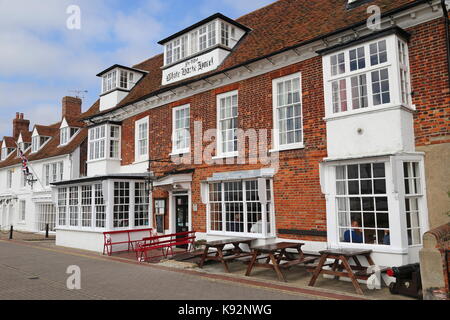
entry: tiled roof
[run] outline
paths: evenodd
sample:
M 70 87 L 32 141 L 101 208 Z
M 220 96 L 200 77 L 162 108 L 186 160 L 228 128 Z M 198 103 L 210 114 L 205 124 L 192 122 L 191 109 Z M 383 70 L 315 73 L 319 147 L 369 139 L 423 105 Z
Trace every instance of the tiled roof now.
M 31 143 L 32 132 L 26 131 L 21 131 L 20 133 L 22 137 L 22 141 L 26 143 Z
M 17 148 L 16 147 L 15 139 L 12 137 L 4 137 L 3 141 L 4 143 L 3 142 L 3 147 L 13 148 Z
M 49 126 L 36 125 L 35 127 L 40 135 L 46 136 L 50 136 L 51 138 L 38 152 L 31 154 L 31 147 L 25 154 L 25 155 L 29 161 L 44 159 L 68 154 L 72 153 L 87 137 L 88 133 L 88 128 L 82 128 L 67 145 L 60 146 L 60 133 L 59 129 L 62 122 L 58 122 Z M 19 164 L 21 161 L 16 152 L 13 152 L 6 160 L 0 161 L 0 168 L 3 168 Z M 96 113 L 99 111 L 99 101 L 96 101 L 86 112 L 80 115 L 80 119 Z M 14 139 L 10 137 L 5 137 L 5 140 L 14 143 L 14 148 L 15 146 Z M 83 127 L 85 125 L 81 123 Z
M 41 136 L 52 137 L 56 134 L 60 126 L 60 122 L 58 122 L 58 123 L 47 126 L 41 125 L 35 125 L 34 127 L 39 135 Z
M 104 114 L 138 101 L 153 94 L 211 74 L 230 69 L 240 65 L 308 42 L 348 28 L 358 23 L 364 24 L 368 16 L 366 10 L 369 5 L 376 5 L 380 7 L 382 13 L 385 14 L 408 5 L 426 2 L 422 0 L 377 0 L 369 1 L 353 9 L 347 10 L 347 0 L 279 0 L 267 6 L 236 19 L 236 21 L 252 29 L 236 46 L 219 68 L 213 71 L 172 84 L 164 86 L 161 85 L 163 58 L 163 54 L 157 55 L 132 67 L 148 71 L 149 73 L 143 77 L 123 100 L 115 107 L 98 114 Z

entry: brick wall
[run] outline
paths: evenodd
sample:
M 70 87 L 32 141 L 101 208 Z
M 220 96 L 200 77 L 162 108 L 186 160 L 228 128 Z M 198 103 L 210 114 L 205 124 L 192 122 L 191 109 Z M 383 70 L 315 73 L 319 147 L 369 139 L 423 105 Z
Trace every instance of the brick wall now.
M 134 162 L 134 122 L 143 117 L 150 115 L 150 158 L 155 159 L 166 159 L 172 150 L 171 138 L 172 124 L 172 108 L 189 103 L 191 110 L 191 121 L 192 151 L 195 143 L 193 135 L 194 121 L 202 121 L 203 131 L 217 128 L 216 99 L 217 94 L 239 89 L 239 127 L 243 129 L 262 129 L 273 128 L 272 91 L 272 79 L 298 72 L 302 72 L 303 106 L 303 117 L 305 149 L 280 152 L 280 169 L 274 180 L 274 196 L 277 219 L 277 229 L 326 230 L 326 215 L 324 198 L 320 191 L 319 174 L 319 162 L 326 154 L 326 128 L 323 120 L 324 114 L 321 57 L 316 58 L 270 73 L 194 96 L 185 100 L 148 111 L 135 117 L 125 120 L 122 126 L 122 166 Z M 200 182 L 205 180 L 215 172 L 248 170 L 266 167 L 260 164 L 204 165 L 175 165 L 163 163 L 152 163 L 152 170 L 161 175 L 168 171 L 191 168 L 195 169 L 192 186 L 192 202 L 198 205 L 198 211 L 193 213 L 193 227 L 200 232 L 206 232 L 206 207 L 200 200 Z M 247 138 L 245 149 L 247 155 L 249 151 L 249 142 Z M 211 142 L 204 142 L 201 144 L 204 150 Z M 324 238 L 310 237 L 316 240 L 324 240 Z M 269 143 L 271 139 L 269 130 Z
M 437 19 L 407 30 L 413 34 L 409 44 L 412 89 L 414 93 L 412 102 L 416 105 L 417 111 L 414 116 L 414 121 L 416 144 L 418 146 L 441 143 L 450 142 L 450 91 L 448 83 L 446 49 L 445 29 L 443 19 Z
M 194 121 L 202 121 L 204 131 L 208 129 L 216 128 L 216 95 L 233 90 L 239 90 L 239 127 L 243 129 L 269 129 L 273 127 L 272 90 L 272 79 L 298 72 L 302 75 L 302 92 L 304 139 L 305 149 L 280 152 L 280 168 L 274 179 L 274 195 L 277 229 L 313 230 L 326 231 L 326 209 L 325 200 L 320 188 L 319 173 L 319 162 L 327 156 L 326 145 L 326 126 L 323 119 L 325 113 L 321 56 L 294 65 L 221 88 L 196 95 L 182 101 L 154 109 L 124 121 L 122 129 L 122 165 L 131 164 L 134 160 L 134 122 L 143 117 L 150 115 L 150 158 L 155 159 L 168 158 L 171 152 L 172 108 L 181 105 L 189 103 L 191 107 L 191 123 L 192 151 L 198 143 L 205 149 L 210 142 L 194 141 L 193 133 Z M 412 83 L 414 94 L 413 101 L 417 108 L 414 118 L 417 145 L 445 142 L 448 138 L 450 97 L 447 82 L 443 20 L 439 19 L 407 30 L 413 34 L 409 46 L 410 52 Z M 206 232 L 206 208 L 200 198 L 200 182 L 205 180 L 215 172 L 249 170 L 265 167 L 261 164 L 231 165 L 177 165 L 162 163 L 152 163 L 152 169 L 158 175 L 162 175 L 167 171 L 194 168 L 192 188 L 192 202 L 198 205 L 198 211 L 193 213 L 193 224 L 195 231 Z M 327 240 L 322 236 L 301 236 L 305 240 Z M 283 235 L 278 236 L 296 239 L 298 235 Z M 250 150 L 247 141 L 246 154 Z

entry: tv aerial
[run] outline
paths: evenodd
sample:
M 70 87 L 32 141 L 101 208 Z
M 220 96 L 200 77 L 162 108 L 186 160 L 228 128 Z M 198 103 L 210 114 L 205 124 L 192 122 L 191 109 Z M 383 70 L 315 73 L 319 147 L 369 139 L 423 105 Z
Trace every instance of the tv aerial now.
M 69 92 L 72 92 L 76 94 L 75 96 L 78 98 L 82 99 L 82 100 L 86 97 L 83 95 L 88 93 L 88 91 L 86 90 L 69 90 Z

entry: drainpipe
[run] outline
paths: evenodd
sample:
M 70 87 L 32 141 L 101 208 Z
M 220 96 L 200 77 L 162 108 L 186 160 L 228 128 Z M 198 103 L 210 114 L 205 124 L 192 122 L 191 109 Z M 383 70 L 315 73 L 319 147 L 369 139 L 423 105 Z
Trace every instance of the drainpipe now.
M 449 89 L 450 87 L 450 39 L 449 24 L 450 24 L 448 15 L 448 11 L 446 5 L 446 0 L 441 0 L 441 5 L 443 10 L 444 20 L 446 35 L 446 45 L 447 53 L 448 73 Z

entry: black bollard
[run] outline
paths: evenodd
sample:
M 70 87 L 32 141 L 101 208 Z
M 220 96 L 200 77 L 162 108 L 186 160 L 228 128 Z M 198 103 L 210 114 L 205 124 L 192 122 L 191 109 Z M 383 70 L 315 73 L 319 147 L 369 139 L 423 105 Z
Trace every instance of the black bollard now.
M 49 234 L 49 224 L 46 224 L 46 231 L 45 238 L 48 238 Z
M 10 240 L 13 239 L 13 227 L 11 224 L 9 238 Z

